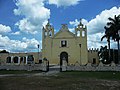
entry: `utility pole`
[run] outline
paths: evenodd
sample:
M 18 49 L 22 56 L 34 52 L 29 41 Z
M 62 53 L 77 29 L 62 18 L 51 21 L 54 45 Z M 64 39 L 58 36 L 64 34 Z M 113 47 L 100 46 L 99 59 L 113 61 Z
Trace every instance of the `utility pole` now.
M 81 63 L 81 44 L 79 44 L 80 50 L 80 65 Z
M 119 47 L 120 40 L 119 42 L 120 38 L 120 30 L 118 30 L 118 62 L 120 65 L 120 45 Z
M 40 45 L 38 43 L 37 47 L 38 45 L 38 62 L 39 60 L 39 49 Z

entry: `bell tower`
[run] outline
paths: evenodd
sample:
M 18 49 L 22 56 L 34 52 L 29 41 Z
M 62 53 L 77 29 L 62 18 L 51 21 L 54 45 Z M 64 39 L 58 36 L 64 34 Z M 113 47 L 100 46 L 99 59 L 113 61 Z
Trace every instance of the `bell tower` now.
M 52 25 L 50 25 L 50 20 L 48 18 L 48 22 L 46 26 L 44 27 L 43 28 L 43 35 L 44 39 L 46 37 L 54 37 L 54 29 Z
M 43 26 L 42 33 L 42 48 L 44 48 L 44 42 L 46 38 L 53 38 L 54 36 L 54 28 L 51 24 L 50 26 L 50 20 L 48 18 L 48 22 L 45 26 L 44 28 Z
M 52 48 L 51 50 L 52 44 L 52 40 L 54 36 L 54 29 L 52 25 L 51 26 L 50 21 L 49 18 L 47 24 L 43 27 L 42 32 L 42 58 L 47 58 L 48 59 L 49 58 L 50 59 L 51 55 L 50 57 L 51 53 Z
M 83 25 L 82 23 L 82 19 L 80 19 L 80 23 L 75 27 L 75 37 L 77 41 L 77 45 L 79 52 L 80 56 L 79 54 L 80 58 L 79 56 L 80 59 L 78 60 L 81 65 L 85 65 L 88 61 L 88 56 L 87 43 L 87 29 L 86 25 Z
M 87 38 L 87 28 L 85 24 L 85 27 L 82 23 L 82 19 L 80 19 L 80 22 L 76 28 L 75 26 L 75 35 L 76 37 L 80 37 L 81 38 L 82 37 Z

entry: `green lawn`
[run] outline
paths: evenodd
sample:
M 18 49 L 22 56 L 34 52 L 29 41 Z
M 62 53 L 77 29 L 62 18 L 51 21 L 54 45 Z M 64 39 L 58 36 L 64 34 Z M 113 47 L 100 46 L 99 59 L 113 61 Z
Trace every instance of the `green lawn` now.
M 40 73 L 42 71 L 31 71 L 19 70 L 0 70 L 0 75 L 3 74 L 25 74 L 36 73 Z
M 120 72 L 88 72 L 84 71 L 86 72 L 82 71 L 84 72 L 74 71 L 67 71 L 69 72 L 64 72 L 60 73 L 60 76 L 69 77 L 73 77 L 73 76 L 77 78 L 91 78 L 104 79 L 110 79 L 113 80 L 111 79 L 115 80 L 113 79 L 118 80 L 120 80 Z
M 52 76 L 24 76 L 4 77 L 0 77 L 0 90 L 120 90 L 120 72 L 82 72 L 73 71 L 69 72 L 62 72 Z M 11 72 L 13 72 L 12 70 Z
M 83 78 L 89 78 L 104 79 L 110 79 L 113 80 L 111 79 L 115 80 L 113 79 L 118 80 L 120 80 L 120 72 L 92 72 L 82 71 L 84 72 L 76 71 L 65 71 L 67 72 L 62 72 L 56 75 L 59 77 L 68 77 Z M 43 71 L 30 71 L 20 70 L 22 71 L 16 70 L 0 70 L 0 75 L 7 74 L 29 74 L 40 73 Z

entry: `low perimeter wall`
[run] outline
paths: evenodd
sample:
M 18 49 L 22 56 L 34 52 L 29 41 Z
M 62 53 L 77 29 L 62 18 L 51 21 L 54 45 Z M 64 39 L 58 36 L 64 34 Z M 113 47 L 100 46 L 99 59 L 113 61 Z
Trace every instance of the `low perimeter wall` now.
M 120 66 L 100 66 L 102 67 L 98 66 L 97 67 L 89 66 L 75 66 L 72 65 L 68 66 L 64 66 L 62 67 L 62 71 L 120 71 Z
M 33 65 L 0 65 L 0 70 L 25 70 L 29 71 L 36 70 L 46 71 L 46 65 L 44 64 L 35 64 Z

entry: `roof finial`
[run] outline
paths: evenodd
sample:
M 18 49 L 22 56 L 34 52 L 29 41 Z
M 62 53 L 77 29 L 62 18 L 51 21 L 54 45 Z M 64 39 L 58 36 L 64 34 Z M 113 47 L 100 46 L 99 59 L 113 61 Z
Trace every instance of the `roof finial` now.
M 80 26 L 83 26 L 82 22 L 82 18 L 80 18 Z
M 50 25 L 50 19 L 48 19 L 48 21 L 47 25 Z
M 68 28 L 67 24 L 62 24 L 61 30 L 63 31 L 68 30 Z
M 80 18 L 80 23 L 82 20 L 82 18 Z

